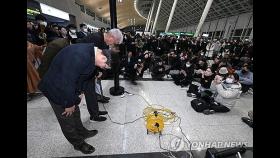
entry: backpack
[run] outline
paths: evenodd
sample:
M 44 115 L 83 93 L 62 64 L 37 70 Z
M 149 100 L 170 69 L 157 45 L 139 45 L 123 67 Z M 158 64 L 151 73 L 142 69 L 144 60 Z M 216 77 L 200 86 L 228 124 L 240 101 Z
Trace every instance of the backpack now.
M 231 110 L 229 108 L 215 101 L 210 101 L 209 106 L 210 104 L 210 109 L 215 111 L 216 112 L 220 112 L 223 113 L 228 112 Z
M 190 84 L 189 86 L 189 90 L 188 88 L 187 93 L 192 93 L 197 95 L 198 93 L 198 88 L 200 87 L 194 84 Z
M 209 109 L 209 104 L 207 104 L 204 100 L 200 99 L 194 99 L 191 101 L 191 105 L 193 109 L 197 112 L 202 112 L 206 109 Z

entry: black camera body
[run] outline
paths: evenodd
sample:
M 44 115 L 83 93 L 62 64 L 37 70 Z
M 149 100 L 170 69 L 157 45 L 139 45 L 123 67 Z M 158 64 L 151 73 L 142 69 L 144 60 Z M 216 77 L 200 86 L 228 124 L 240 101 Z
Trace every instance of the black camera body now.
M 237 154 L 239 152 L 241 154 L 245 153 L 246 151 L 245 145 L 241 145 L 243 146 L 239 146 L 231 148 L 225 150 L 219 151 L 215 148 L 208 148 L 206 152 L 205 158 L 227 158 L 229 156 Z

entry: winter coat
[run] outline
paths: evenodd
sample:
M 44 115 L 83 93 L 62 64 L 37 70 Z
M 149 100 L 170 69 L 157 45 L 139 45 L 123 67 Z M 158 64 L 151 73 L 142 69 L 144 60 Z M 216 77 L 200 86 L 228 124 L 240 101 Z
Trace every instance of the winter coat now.
M 27 42 L 27 92 L 30 93 L 34 93 L 38 90 L 37 86 L 40 80 L 40 79 L 39 75 L 35 66 L 36 61 L 41 58 L 42 54 L 42 52 L 43 48 L 40 46 L 38 46 L 29 42 Z
M 212 82 L 210 88 L 214 94 L 214 100 L 221 104 L 225 106 L 227 106 L 231 107 L 235 105 L 237 97 L 238 99 L 241 93 L 241 85 L 240 83 L 228 84 L 223 83 L 217 84 L 213 81 Z
M 86 90 L 92 88 L 89 86 L 92 86 L 95 73 L 95 53 L 94 46 L 91 42 L 86 44 L 73 44 L 68 46 L 64 48 L 54 57 L 48 70 L 40 82 L 38 87 L 49 100 L 63 107 L 64 108 L 68 108 L 79 104 L 81 100 L 79 96 L 82 92 Z

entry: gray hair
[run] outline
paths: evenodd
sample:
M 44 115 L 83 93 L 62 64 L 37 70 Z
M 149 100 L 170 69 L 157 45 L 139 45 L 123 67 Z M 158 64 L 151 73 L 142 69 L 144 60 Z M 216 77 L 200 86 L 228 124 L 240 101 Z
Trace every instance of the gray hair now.
M 122 32 L 118 29 L 112 29 L 107 32 L 112 36 L 113 36 L 113 38 L 118 42 L 116 43 L 121 44 L 123 41 L 123 36 Z

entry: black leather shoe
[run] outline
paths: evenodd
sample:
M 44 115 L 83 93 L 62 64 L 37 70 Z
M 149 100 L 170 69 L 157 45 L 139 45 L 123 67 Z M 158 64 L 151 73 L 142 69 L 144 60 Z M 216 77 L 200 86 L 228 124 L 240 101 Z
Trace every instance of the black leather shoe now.
M 106 111 L 99 111 L 100 112 L 97 114 L 101 115 L 105 115 L 109 113 Z
M 104 99 L 109 101 L 111 99 L 109 97 L 103 96 Z
M 108 118 L 105 117 L 100 116 L 96 117 L 90 118 L 90 122 L 93 122 L 98 121 L 99 122 L 104 121 Z
M 86 139 L 94 136 L 99 132 L 96 130 L 89 130 L 85 136 L 84 135 L 84 139 Z
M 95 150 L 95 148 L 94 147 L 90 145 L 85 142 L 84 142 L 80 145 L 74 146 L 74 149 L 77 150 L 81 151 L 83 154 L 90 154 L 94 152 Z
M 96 100 L 101 103 L 108 103 L 110 101 L 103 99 L 105 98 L 101 99 Z
M 250 119 L 246 117 L 243 117 L 241 118 L 243 122 L 244 122 L 252 128 L 253 128 L 253 121 Z

